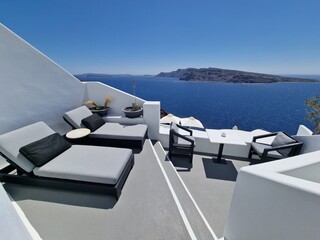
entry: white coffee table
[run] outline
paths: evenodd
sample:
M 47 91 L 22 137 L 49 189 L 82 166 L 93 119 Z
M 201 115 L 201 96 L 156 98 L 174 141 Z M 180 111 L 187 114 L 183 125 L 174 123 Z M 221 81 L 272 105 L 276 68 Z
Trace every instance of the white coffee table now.
M 248 142 L 252 141 L 253 134 L 250 132 L 238 130 L 224 129 L 215 130 L 213 129 L 206 129 L 210 142 L 219 144 L 219 149 L 218 154 L 216 158 L 213 157 L 213 160 L 215 163 L 226 164 L 226 163 L 225 159 L 222 159 L 222 155 L 224 146 L 224 144 L 239 145 L 246 146 Z
M 66 135 L 67 138 L 70 139 L 77 139 L 82 138 L 90 134 L 91 133 L 90 129 L 86 128 L 80 128 L 76 129 L 69 131 Z

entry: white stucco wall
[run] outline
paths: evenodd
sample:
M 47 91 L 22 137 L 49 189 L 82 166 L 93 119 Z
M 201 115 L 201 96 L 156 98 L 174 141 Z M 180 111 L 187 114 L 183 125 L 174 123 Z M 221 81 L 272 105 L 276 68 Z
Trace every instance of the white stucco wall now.
M 319 151 L 320 149 L 320 135 L 312 135 L 312 131 L 305 126 L 304 125 L 300 125 L 296 135 L 294 136 L 293 137 L 299 141 L 304 143 L 303 144 L 301 151 L 301 154 L 306 153 L 317 151 Z
M 303 125 L 299 125 L 299 127 L 296 135 L 299 136 L 310 136 L 312 135 L 312 131 L 310 129 Z
M 35 230 L 30 228 L 29 231 L 26 225 L 30 223 L 23 222 L 23 221 L 21 217 L 17 212 L 10 200 L 2 185 L 0 185 L 0 217 L 1 215 L 0 222 L 0 232 L 1 234 L 0 239 L 14 239 L 29 240 L 40 239 L 39 235 L 35 232 Z
M 257 239 L 261 240 L 278 239 L 298 240 L 303 239 L 311 239 L 315 240 L 319 239 L 320 233 L 319 223 L 320 215 L 320 210 L 319 206 L 320 198 L 320 186 L 318 174 L 315 170 L 319 169 L 320 161 L 320 151 L 317 151 L 263 164 L 256 165 L 242 168 L 238 175 L 236 185 L 234 192 L 224 233 L 225 239 L 232 240 L 240 240 Z
M 138 119 L 125 119 L 122 109 L 131 105 L 135 100 L 138 105 L 143 106 L 147 102 L 142 99 L 136 97 L 122 91 L 98 82 L 93 82 L 83 83 L 55 63 L 40 52 L 4 26 L 0 24 L 0 81 L 1 85 L 0 92 L 1 99 L 0 106 L 0 134 L 13 130 L 38 121 L 45 121 L 51 128 L 60 133 L 65 133 L 71 129 L 69 125 L 64 122 L 62 117 L 65 112 L 80 106 L 87 100 L 92 100 L 101 106 L 107 96 L 111 97 L 109 115 L 123 116 L 120 119 L 116 118 L 110 120 L 128 124 L 147 123 L 153 139 L 157 139 L 159 130 L 159 121 L 160 103 L 151 102 L 147 104 L 142 118 Z
M 85 90 L 85 86 L 73 76 L 45 56 L 22 39 L 4 26 L 0 24 L 0 99 L 0 134 L 4 133 L 40 120 L 44 121 L 55 130 L 59 132 L 64 132 L 69 127 L 63 121 L 62 116 L 64 112 L 71 108 L 79 107 L 82 103 Z
M 159 140 L 159 136 L 160 118 L 160 102 L 158 101 L 148 101 L 144 103 L 143 107 L 144 111 L 143 115 L 145 122 L 148 126 L 148 137 L 153 140 Z

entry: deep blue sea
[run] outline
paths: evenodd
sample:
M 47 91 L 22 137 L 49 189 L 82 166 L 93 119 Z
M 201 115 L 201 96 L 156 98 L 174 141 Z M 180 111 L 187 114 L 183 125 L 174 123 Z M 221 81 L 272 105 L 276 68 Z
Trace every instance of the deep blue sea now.
M 92 81 L 99 81 L 132 94 L 133 93 L 132 80 L 136 80 L 136 95 L 143 99 L 161 101 L 161 108 L 180 117 L 187 117 L 192 116 L 199 119 L 206 128 L 220 129 L 225 128 L 231 128 L 235 125 L 242 130 L 264 129 L 270 131 L 285 131 L 291 134 L 295 134 L 300 124 L 303 124 L 312 129 L 312 125 L 309 121 L 305 120 L 307 107 L 303 103 L 308 98 L 320 94 L 320 83 L 286 83 L 264 84 L 243 84 L 200 82 L 190 82 L 184 81 L 174 78 L 163 78 L 147 76 L 111 76 L 82 77 L 81 80 Z

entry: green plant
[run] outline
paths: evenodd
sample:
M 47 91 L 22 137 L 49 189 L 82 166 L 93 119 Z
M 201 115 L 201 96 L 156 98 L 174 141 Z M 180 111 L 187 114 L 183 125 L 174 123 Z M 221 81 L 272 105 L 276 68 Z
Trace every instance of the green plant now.
M 140 108 L 138 104 L 137 105 L 136 96 L 136 83 L 134 79 L 132 82 L 133 92 L 134 98 L 134 102 L 132 104 L 132 111 L 136 111 L 141 109 Z
M 304 101 L 305 105 L 306 105 L 312 110 L 307 110 L 307 114 L 306 119 L 310 121 L 311 121 L 314 126 L 314 130 L 313 133 L 314 135 L 319 133 L 320 131 L 320 104 L 319 99 L 320 101 L 320 96 L 318 95 Z
M 83 103 L 86 105 L 89 106 L 92 106 L 90 107 L 96 110 L 99 110 L 107 108 L 110 101 L 112 100 L 111 97 L 106 97 L 105 100 L 104 105 L 102 106 L 97 105 L 94 101 L 90 100 L 89 100 Z
M 140 109 L 140 108 L 137 103 L 133 102 L 135 103 L 132 103 L 132 111 L 136 111 Z

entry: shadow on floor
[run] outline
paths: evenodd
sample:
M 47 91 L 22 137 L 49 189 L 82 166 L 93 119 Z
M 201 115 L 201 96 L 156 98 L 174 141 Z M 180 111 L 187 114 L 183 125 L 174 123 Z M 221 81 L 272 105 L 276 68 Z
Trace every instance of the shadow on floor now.
M 7 183 L 2 185 L 15 201 L 32 200 L 56 203 L 60 204 L 77 206 L 94 208 L 105 209 L 110 209 L 114 207 L 117 202 L 116 197 L 109 195 L 87 193 L 72 191 L 66 191 L 49 188 L 47 189 L 41 187 L 37 187 L 25 185 L 12 184 Z
M 226 160 L 227 164 L 222 164 L 214 163 L 212 160 L 212 158 L 202 158 L 203 164 L 205 171 L 205 173 L 207 178 L 215 179 L 219 179 L 229 181 L 236 181 L 237 176 L 238 172 L 234 165 L 233 165 L 232 161 L 228 160 Z
M 172 163 L 176 169 L 176 171 L 181 172 L 190 172 L 190 170 L 191 170 L 193 166 L 192 163 L 190 163 L 188 158 L 178 157 L 172 157 L 171 160 Z M 168 157 L 167 159 L 169 159 Z

